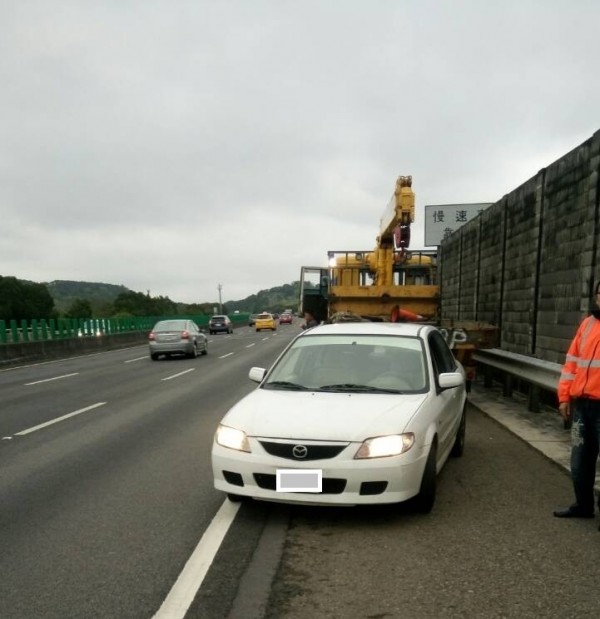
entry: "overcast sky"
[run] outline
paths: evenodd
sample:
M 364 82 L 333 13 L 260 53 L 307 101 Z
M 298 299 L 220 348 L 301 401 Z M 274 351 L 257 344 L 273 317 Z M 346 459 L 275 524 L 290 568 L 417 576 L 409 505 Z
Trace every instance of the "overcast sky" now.
M 417 207 L 410 248 L 423 248 L 424 207 L 428 204 L 495 202 L 600 129 L 600 2 L 596 0 L 302 0 L 0 0 L 0 274 L 40 282 L 71 280 L 111 283 L 181 302 L 214 302 L 221 284 L 223 303 L 299 279 L 301 265 L 326 266 L 328 250 L 372 250 L 375 246 L 380 219 L 400 175 L 412 175 Z

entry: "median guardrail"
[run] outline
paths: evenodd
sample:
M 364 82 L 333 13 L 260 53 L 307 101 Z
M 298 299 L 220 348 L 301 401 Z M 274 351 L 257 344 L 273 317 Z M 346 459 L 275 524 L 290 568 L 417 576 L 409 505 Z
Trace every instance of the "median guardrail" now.
M 0 321 L 0 367 L 23 363 L 50 359 L 135 345 L 147 342 L 147 334 L 158 320 L 173 318 L 190 318 L 201 328 L 206 328 L 210 316 L 206 315 L 192 316 L 179 315 L 175 316 L 74 319 L 22 320 Z M 247 325 L 248 313 L 233 313 L 231 318 L 234 328 Z

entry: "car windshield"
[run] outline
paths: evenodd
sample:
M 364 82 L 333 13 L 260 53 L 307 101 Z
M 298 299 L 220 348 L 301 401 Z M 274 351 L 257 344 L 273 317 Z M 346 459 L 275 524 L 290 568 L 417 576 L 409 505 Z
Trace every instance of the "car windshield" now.
M 258 315 L 257 318 L 259 320 L 269 320 L 273 317 L 269 314 L 260 314 L 262 315 Z
M 298 338 L 279 360 L 261 387 L 267 389 L 334 391 L 365 393 L 413 393 L 424 392 L 427 387 L 427 378 L 424 351 L 420 340 L 415 337 L 378 335 L 317 335 Z
M 216 321 L 222 321 L 226 320 L 226 316 L 213 316 L 211 320 Z

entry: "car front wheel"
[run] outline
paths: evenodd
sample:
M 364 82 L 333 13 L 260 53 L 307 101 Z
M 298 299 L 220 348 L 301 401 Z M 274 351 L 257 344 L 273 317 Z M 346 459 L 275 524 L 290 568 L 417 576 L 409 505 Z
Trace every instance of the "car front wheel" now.
M 455 440 L 450 453 L 451 457 L 461 457 L 464 452 L 465 441 L 466 431 L 466 402 L 465 404 L 462 413 L 460 424 Z
M 425 467 L 418 495 L 414 499 L 414 504 L 417 510 L 422 513 L 429 513 L 432 509 L 435 502 L 436 492 L 436 461 L 437 445 L 433 443 L 430 450 Z

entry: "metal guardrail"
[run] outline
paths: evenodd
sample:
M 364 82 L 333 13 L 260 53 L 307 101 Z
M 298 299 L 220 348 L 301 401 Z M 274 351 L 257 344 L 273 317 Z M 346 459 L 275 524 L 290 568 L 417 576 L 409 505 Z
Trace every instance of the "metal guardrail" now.
M 528 407 L 530 411 L 540 412 L 541 390 L 555 394 L 562 367 L 561 364 L 546 361 L 520 354 L 508 352 L 501 349 L 494 348 L 492 349 L 479 349 L 473 354 L 473 358 L 478 364 L 479 373 L 484 375 L 484 387 L 491 387 L 495 378 L 501 377 L 504 395 L 510 398 L 516 381 L 529 384 L 528 397 Z

